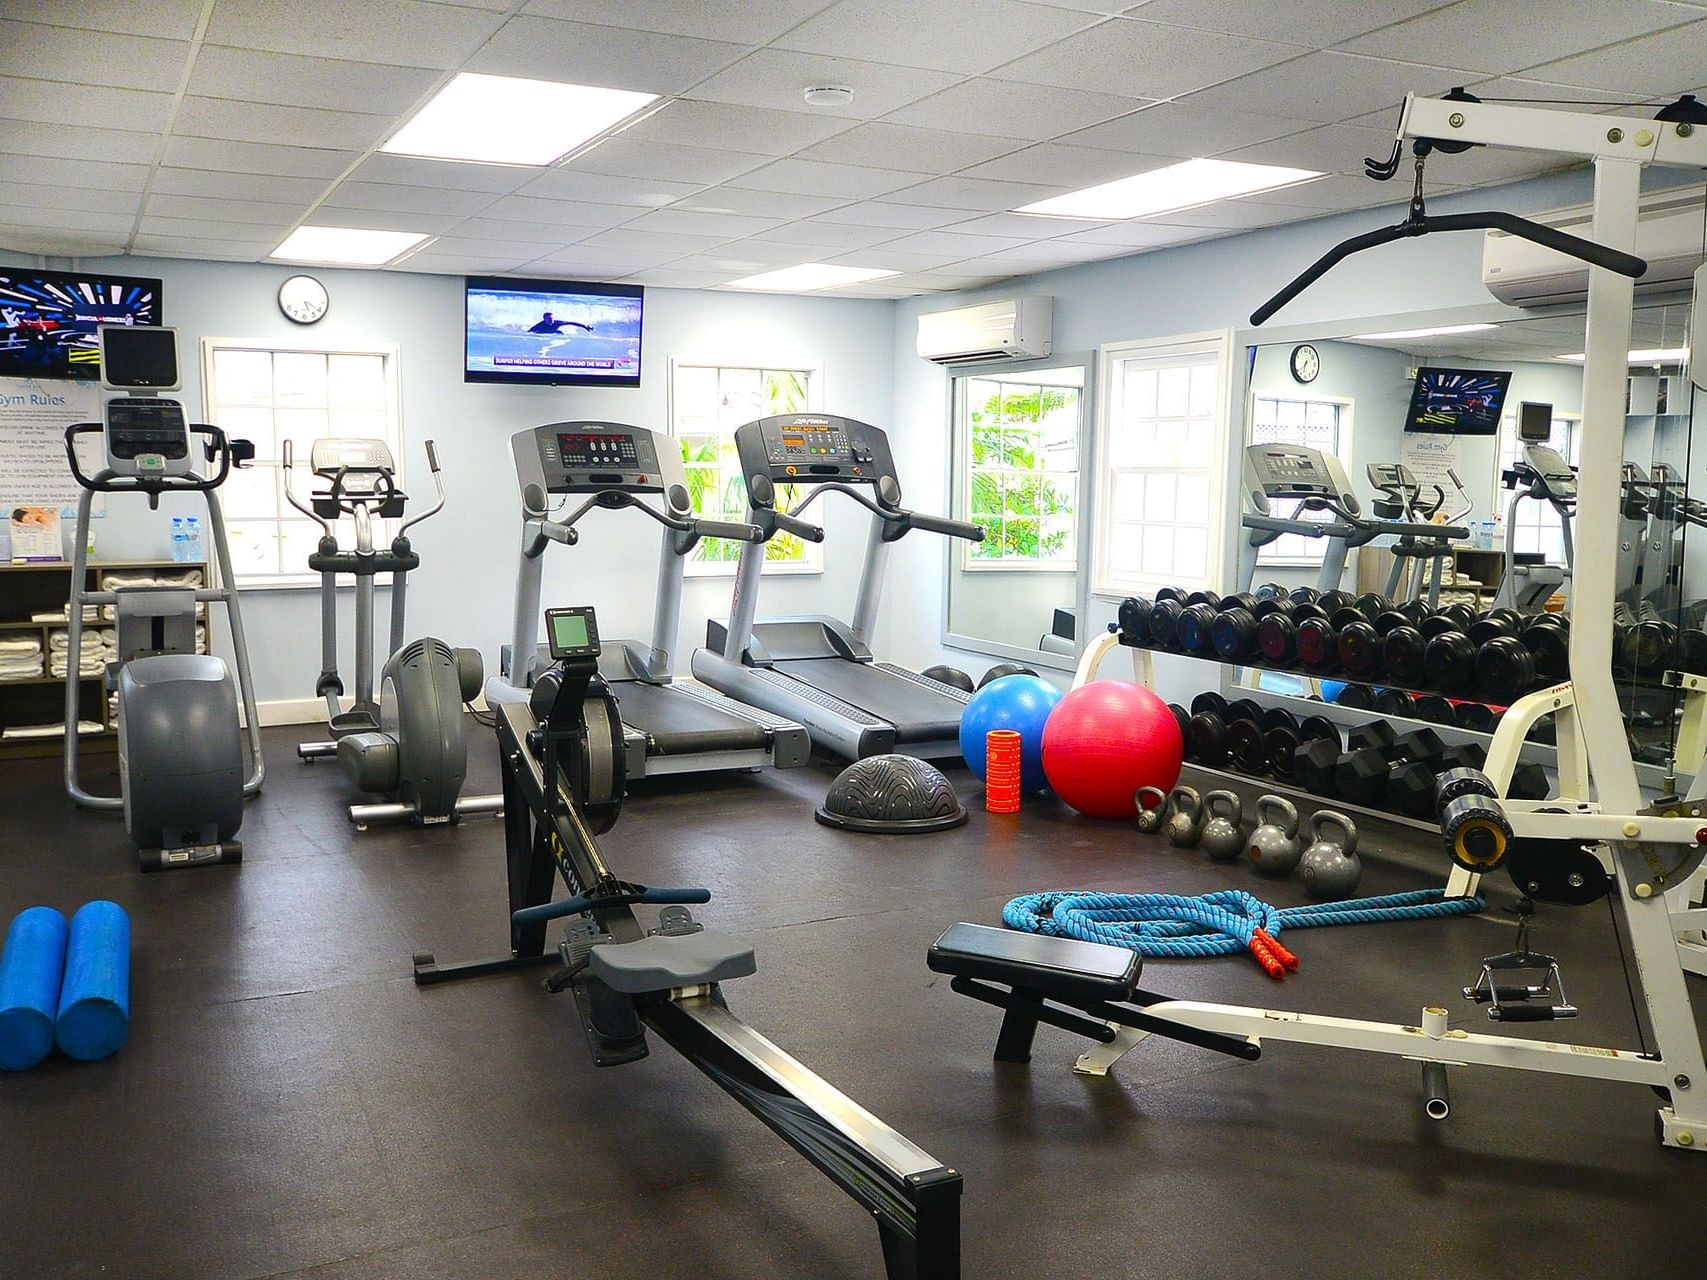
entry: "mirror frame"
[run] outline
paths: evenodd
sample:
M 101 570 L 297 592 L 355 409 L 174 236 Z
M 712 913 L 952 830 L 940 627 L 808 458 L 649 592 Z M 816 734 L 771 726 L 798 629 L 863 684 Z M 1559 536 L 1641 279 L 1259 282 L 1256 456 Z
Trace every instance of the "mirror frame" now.
M 1095 351 L 1071 350 L 1031 360 L 1007 362 L 997 366 L 982 364 L 950 366 L 946 371 L 948 436 L 951 450 L 946 475 L 945 509 L 956 519 L 957 467 L 960 460 L 961 428 L 958 413 L 961 381 L 991 373 L 1012 374 L 1074 367 L 1083 368 L 1075 540 L 1076 564 L 1073 603 L 1078 621 L 1085 619 L 1089 578 L 1090 524 L 1086 517 L 1092 494 L 1093 469 L 1090 462 L 1094 442 L 1099 386 Z M 1073 673 L 1086 642 L 1080 626 L 1071 654 L 1057 654 L 980 638 L 953 631 L 951 621 L 955 547 L 951 542 L 943 564 L 941 644 L 946 648 Z

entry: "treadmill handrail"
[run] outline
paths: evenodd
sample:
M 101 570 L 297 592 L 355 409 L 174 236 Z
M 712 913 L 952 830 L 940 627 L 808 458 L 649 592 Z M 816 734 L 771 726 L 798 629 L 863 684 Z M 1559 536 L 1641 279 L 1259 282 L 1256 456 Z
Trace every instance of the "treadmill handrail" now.
M 868 510 L 887 524 L 903 526 L 902 533 L 914 528 L 980 543 L 986 534 L 983 526 L 897 507 L 888 507 L 872 500 L 850 486 L 838 483 L 823 483 L 814 486 L 811 492 L 787 513 L 777 514 L 795 518 L 821 494 L 828 491 L 840 492 Z

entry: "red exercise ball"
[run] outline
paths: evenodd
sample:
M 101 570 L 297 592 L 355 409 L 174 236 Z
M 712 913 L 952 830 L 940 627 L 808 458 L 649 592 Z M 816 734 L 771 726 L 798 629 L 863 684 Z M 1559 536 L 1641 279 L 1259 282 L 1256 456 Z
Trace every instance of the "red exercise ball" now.
M 1062 801 L 1085 815 L 1104 818 L 1131 818 L 1135 811 L 1134 792 L 1145 785 L 1169 791 L 1177 783 L 1183 760 L 1184 746 L 1178 723 L 1165 702 L 1151 690 L 1130 682 L 1107 680 L 1088 684 L 1067 693 L 1050 715 L 1042 737 L 1042 761 L 1050 785 Z

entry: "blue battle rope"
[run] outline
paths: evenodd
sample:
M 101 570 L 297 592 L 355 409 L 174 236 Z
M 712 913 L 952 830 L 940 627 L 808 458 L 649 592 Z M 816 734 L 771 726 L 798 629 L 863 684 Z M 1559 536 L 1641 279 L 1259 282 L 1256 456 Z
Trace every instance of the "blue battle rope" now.
M 1166 894 L 1114 894 L 1062 891 L 1025 895 L 1011 900 L 1003 909 L 1003 923 L 1016 930 L 1123 947 L 1151 957 L 1205 957 L 1250 952 L 1274 978 L 1297 966 L 1296 959 L 1274 939 L 1285 929 L 1434 918 L 1478 913 L 1486 905 L 1480 896 L 1447 899 L 1440 888 L 1280 909 L 1238 889 L 1227 889 L 1197 897 Z

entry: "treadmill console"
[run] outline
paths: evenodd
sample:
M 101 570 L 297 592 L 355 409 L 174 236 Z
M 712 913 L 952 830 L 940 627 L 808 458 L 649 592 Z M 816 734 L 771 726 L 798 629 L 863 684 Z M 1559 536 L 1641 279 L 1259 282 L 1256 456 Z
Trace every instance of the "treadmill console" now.
M 835 415 L 810 413 L 773 416 L 745 424 L 736 430 L 736 444 L 744 476 L 764 475 L 776 483 L 817 483 L 835 481 L 845 483 L 878 485 L 886 477 L 893 480 L 895 469 L 885 432 L 871 425 Z
M 524 502 L 531 510 L 544 511 L 544 502 L 535 503 L 529 496 L 529 487 L 537 487 L 542 498 L 547 495 L 590 494 L 611 490 L 635 494 L 662 493 L 673 515 L 692 511 L 678 442 L 642 427 L 591 420 L 551 423 L 517 433 L 512 438 L 512 450 Z
M 188 475 L 192 467 L 189 432 L 182 404 L 177 401 L 155 397 L 118 397 L 107 401 L 104 407 L 104 437 L 107 467 L 117 475 L 151 477 Z
M 1259 513 L 1267 514 L 1270 499 L 1330 498 L 1354 515 L 1359 513 L 1360 506 L 1338 459 L 1311 448 L 1285 444 L 1254 444 L 1246 447 L 1243 468 L 1243 482 L 1251 507 Z
M 1577 497 L 1577 480 L 1576 473 L 1556 450 L 1547 446 L 1530 444 L 1524 448 L 1524 463 L 1533 471 L 1553 500 L 1572 501 Z

